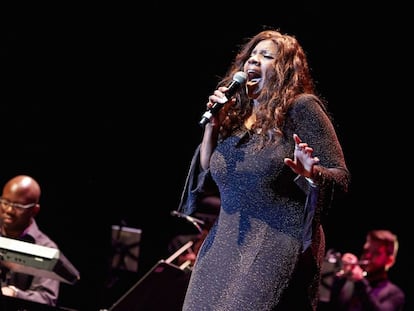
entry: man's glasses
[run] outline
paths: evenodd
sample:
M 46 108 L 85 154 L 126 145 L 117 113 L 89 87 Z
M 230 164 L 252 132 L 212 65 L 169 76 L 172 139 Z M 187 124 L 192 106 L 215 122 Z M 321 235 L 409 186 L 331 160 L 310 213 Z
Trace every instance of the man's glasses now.
M 25 204 L 25 205 L 17 203 L 12 202 L 6 199 L 4 199 L 0 197 L 0 204 L 5 207 L 11 207 L 15 209 L 28 209 L 33 207 L 37 204 L 35 203 Z

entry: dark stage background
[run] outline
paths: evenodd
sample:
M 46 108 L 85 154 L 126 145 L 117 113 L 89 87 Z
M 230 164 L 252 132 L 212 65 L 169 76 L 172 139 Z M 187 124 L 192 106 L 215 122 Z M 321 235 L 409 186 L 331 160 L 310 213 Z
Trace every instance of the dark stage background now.
M 307 1 L 284 4 L 272 2 L 231 3 L 232 9 L 222 10 L 226 3 L 162 4 L 155 1 L 142 8 L 117 4 L 90 6 L 15 7 L 2 9 L 1 29 L 0 184 L 17 174 L 33 175 L 42 185 L 42 209 L 37 219 L 40 227 L 54 239 L 81 274 L 81 281 L 74 285 L 62 284 L 61 305 L 80 310 L 95 310 L 109 306 L 128 285 L 107 291 L 111 224 L 122 224 L 143 229 L 139 272 L 127 282 L 135 282 L 159 260 L 168 257 L 167 243 L 175 234 L 193 232 L 191 225 L 169 215 L 177 207 L 192 153 L 201 138 L 201 128 L 197 125 L 209 96 L 243 40 L 270 25 L 297 36 L 307 52 L 319 92 L 326 98 L 353 177 L 350 193 L 343 201 L 337 202 L 331 211 L 326 229 L 328 248 L 359 253 L 367 231 L 373 228 L 388 228 L 400 236 L 400 251 L 398 261 L 391 271 L 391 278 L 405 290 L 410 307 L 413 288 L 407 276 L 410 267 L 408 221 L 409 184 L 401 178 L 410 178 L 411 164 L 401 157 L 409 152 L 411 137 L 405 138 L 408 101 L 402 97 L 410 91 L 403 77 L 409 51 L 404 45 L 405 25 L 401 25 L 404 9 L 396 5 L 363 9 L 350 3 L 324 4 L 318 1 Z

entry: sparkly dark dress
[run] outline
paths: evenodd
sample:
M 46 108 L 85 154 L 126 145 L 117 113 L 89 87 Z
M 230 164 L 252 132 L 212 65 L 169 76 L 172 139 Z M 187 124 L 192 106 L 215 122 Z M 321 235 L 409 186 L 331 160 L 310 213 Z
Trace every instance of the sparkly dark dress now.
M 258 135 L 245 129 L 241 130 L 218 144 L 211 158 L 210 171 L 199 171 L 199 147 L 194 153 L 179 210 L 191 215 L 197 207 L 197 201 L 216 186 L 220 194 L 222 204 L 219 217 L 201 247 L 191 277 L 183 307 L 183 311 L 200 311 L 204 310 L 219 311 L 255 311 L 278 310 L 303 311 L 315 309 L 320 265 L 324 255 L 324 240 L 321 228 L 321 216 L 329 206 L 334 188 L 346 189 L 349 177 L 342 151 L 331 122 L 314 97 L 305 95 L 291 108 L 284 131 L 285 135 L 271 145 L 257 151 Z M 317 186 L 311 186 L 305 178 L 296 176 L 283 162 L 284 157 L 293 157 L 294 143 L 292 133 L 297 133 L 302 140 L 314 148 L 314 156 L 318 156 L 324 169 Z

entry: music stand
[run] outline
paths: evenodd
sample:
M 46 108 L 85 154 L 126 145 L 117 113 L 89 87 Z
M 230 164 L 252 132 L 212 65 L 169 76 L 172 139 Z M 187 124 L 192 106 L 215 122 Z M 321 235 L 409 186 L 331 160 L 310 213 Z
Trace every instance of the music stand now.
M 138 270 L 139 263 L 140 245 L 142 233 L 141 229 L 116 225 L 112 225 L 112 247 L 113 251 L 112 260 L 112 268 L 118 270 L 124 270 L 128 271 L 137 272 Z

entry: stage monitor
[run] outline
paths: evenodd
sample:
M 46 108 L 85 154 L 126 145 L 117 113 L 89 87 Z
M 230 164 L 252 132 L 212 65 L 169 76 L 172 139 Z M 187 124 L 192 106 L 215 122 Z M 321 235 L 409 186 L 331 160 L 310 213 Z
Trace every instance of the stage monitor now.
M 11 270 L 11 271 L 55 279 L 70 284 L 76 283 L 80 278 L 79 272 L 77 270 L 62 253 L 57 249 L 9 238 L 0 237 L 0 264 Z
M 161 260 L 148 272 L 131 288 L 109 308 L 109 311 L 158 311 L 162 310 L 175 311 L 181 311 L 186 291 L 191 273 L 191 270 L 181 268 L 163 260 Z

